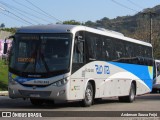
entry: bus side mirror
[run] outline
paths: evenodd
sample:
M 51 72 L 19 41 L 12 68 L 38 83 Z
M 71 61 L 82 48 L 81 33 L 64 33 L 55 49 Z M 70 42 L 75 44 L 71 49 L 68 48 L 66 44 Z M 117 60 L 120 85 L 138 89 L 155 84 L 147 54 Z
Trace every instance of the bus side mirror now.
M 4 46 L 3 54 L 6 54 L 8 50 L 8 42 L 7 44 L 5 41 Z

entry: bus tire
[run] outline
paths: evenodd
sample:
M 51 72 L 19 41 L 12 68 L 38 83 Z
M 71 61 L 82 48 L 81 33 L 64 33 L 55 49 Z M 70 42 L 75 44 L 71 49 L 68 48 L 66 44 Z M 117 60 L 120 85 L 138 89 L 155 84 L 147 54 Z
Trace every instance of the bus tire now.
M 102 100 L 102 98 L 95 98 L 94 101 L 94 103 L 100 103 Z
M 132 82 L 130 89 L 129 95 L 127 96 L 120 96 L 119 99 L 120 102 L 129 102 L 130 103 L 134 101 L 135 99 L 136 89 L 134 84 Z
M 151 93 L 157 93 L 158 90 L 156 89 L 152 89 Z
M 40 99 L 38 99 L 30 98 L 30 102 L 33 104 L 31 105 L 40 106 L 44 103 L 44 100 Z
M 87 107 L 91 106 L 93 102 L 93 95 L 94 95 L 93 91 L 93 87 L 91 83 L 89 82 L 88 82 L 85 92 L 85 96 L 83 100 L 81 101 L 82 105 L 82 106 Z

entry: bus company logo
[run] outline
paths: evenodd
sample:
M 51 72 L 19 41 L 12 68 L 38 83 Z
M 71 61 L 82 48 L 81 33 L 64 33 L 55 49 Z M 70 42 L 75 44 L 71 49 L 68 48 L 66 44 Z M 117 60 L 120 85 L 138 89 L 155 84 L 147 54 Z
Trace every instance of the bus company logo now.
M 103 65 L 105 66 L 101 65 L 95 65 L 97 74 L 110 74 L 110 70 L 108 65 Z
M 11 112 L 2 112 L 2 117 L 11 117 Z

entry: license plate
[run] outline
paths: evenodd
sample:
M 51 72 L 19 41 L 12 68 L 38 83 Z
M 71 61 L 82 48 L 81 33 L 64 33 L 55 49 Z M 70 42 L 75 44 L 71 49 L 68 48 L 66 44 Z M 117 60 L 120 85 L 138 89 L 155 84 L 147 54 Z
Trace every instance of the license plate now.
M 40 95 L 38 94 L 30 94 L 30 97 L 40 97 Z

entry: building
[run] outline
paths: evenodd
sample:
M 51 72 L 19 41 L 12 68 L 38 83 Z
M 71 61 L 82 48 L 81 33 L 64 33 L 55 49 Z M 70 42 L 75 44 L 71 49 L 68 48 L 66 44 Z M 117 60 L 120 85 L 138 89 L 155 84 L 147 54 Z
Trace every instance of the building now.
M 4 31 L 0 31 L 0 59 L 2 59 L 3 54 L 3 50 L 4 46 L 5 38 L 10 37 L 8 36 L 12 35 L 12 33 Z M 8 48 L 12 47 L 11 46 L 11 44 L 12 40 L 6 40 L 6 41 L 8 44 Z

